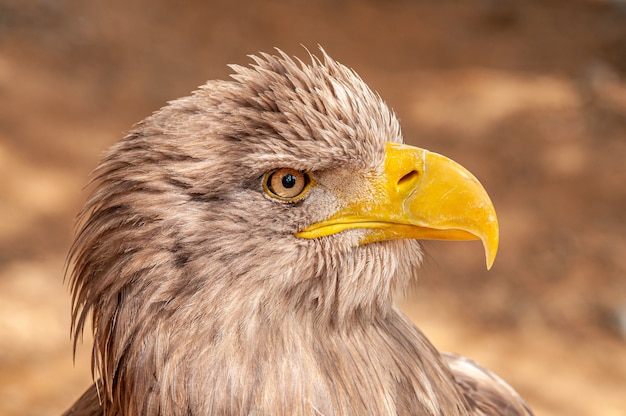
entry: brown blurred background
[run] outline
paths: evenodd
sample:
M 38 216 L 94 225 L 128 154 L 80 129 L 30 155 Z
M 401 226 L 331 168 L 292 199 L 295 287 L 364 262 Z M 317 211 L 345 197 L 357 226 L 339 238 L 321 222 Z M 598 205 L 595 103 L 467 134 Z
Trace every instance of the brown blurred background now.
M 90 383 L 88 337 L 73 366 L 69 330 L 70 296 L 63 282 L 64 260 L 72 239 L 73 219 L 86 197 L 81 191 L 100 154 L 131 126 L 173 98 L 185 95 L 207 79 L 228 77 L 228 63 L 248 64 L 247 54 L 279 48 L 306 59 L 303 44 L 314 52 L 319 43 L 335 58 L 354 69 L 397 110 L 407 141 L 447 155 L 474 171 L 491 194 L 501 219 L 501 248 L 493 270 L 486 272 L 480 243 L 427 243 L 428 257 L 415 290 L 403 304 L 406 311 L 440 348 L 466 354 L 498 372 L 524 395 L 539 415 L 626 415 L 626 71 L 626 2 L 622 0 L 363 0 L 287 1 L 25 0 L 0 0 L 0 415 L 59 415 Z

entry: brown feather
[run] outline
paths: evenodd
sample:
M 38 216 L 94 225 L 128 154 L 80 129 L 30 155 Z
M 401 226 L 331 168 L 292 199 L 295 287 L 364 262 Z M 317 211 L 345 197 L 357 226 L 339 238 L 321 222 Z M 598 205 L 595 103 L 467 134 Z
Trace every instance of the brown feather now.
M 473 411 L 473 414 L 482 415 L 495 415 L 508 416 L 531 415 L 532 411 L 520 396 L 505 382 L 499 377 L 490 371 L 482 367 L 475 362 L 465 357 L 450 353 L 441 354 L 452 370 L 456 382 Z
M 96 382 L 66 415 L 349 415 L 442 415 L 501 414 L 477 410 L 485 380 L 475 385 L 451 369 L 421 332 L 393 305 L 394 295 L 403 292 L 423 257 L 418 241 L 400 240 L 357 246 L 358 230 L 347 231 L 336 237 L 302 241 L 293 233 L 330 215 L 335 208 L 330 197 L 317 187 L 305 201 L 294 205 L 277 203 L 262 195 L 261 178 L 266 171 L 283 166 L 310 171 L 348 186 L 366 175 L 380 171 L 387 141 L 403 142 L 397 120 L 381 99 L 353 72 L 324 54 L 307 65 L 279 53 L 279 57 L 261 54 L 250 68 L 234 66 L 233 81 L 209 81 L 191 96 L 174 101 L 145 120 L 109 151 L 94 174 L 92 194 L 81 215 L 82 223 L 69 257 L 73 264 L 70 281 L 73 297 L 73 334 L 76 341 L 90 318 L 94 334 L 93 363 Z M 505 404 L 505 394 L 491 403 Z

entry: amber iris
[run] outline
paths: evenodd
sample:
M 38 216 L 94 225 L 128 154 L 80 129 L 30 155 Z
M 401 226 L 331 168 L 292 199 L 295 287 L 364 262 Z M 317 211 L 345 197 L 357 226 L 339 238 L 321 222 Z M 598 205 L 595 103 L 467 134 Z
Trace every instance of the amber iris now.
M 280 168 L 269 172 L 265 174 L 263 182 L 264 191 L 270 196 L 285 202 L 292 202 L 297 200 L 305 195 L 310 183 L 310 179 L 308 174 L 291 168 Z

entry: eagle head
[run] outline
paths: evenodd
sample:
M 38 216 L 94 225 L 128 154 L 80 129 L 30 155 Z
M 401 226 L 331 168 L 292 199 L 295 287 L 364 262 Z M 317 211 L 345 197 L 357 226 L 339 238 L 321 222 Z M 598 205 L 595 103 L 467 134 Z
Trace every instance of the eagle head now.
M 489 267 L 497 251 L 498 229 L 495 211 L 484 189 L 466 169 L 439 154 L 405 145 L 395 113 L 354 72 L 323 53 L 306 64 L 279 51 L 277 55 L 259 54 L 250 67 L 234 66 L 231 81 L 209 81 L 188 97 L 177 99 L 144 120 L 108 151 L 94 174 L 91 196 L 81 215 L 81 224 L 72 252 L 73 331 L 77 338 L 90 318 L 94 335 L 94 362 L 100 399 L 109 414 L 175 414 L 174 409 L 196 409 L 198 414 L 218 413 L 243 414 L 271 402 L 288 414 L 305 414 L 310 405 L 337 415 L 344 409 L 402 409 L 389 398 L 393 379 L 402 380 L 400 365 L 388 350 L 401 347 L 417 354 L 407 340 L 416 336 L 425 354 L 436 354 L 393 306 L 394 295 L 404 289 L 422 260 L 419 239 L 482 239 Z M 435 411 L 459 396 L 427 388 L 429 375 L 444 379 L 447 372 L 436 364 L 421 377 L 406 375 L 408 383 L 439 404 L 421 407 Z M 381 397 L 372 408 L 339 397 L 343 388 L 347 395 Z M 358 343 L 376 343 L 379 358 L 368 357 Z M 363 361 L 376 368 L 369 372 L 352 364 Z M 343 387 L 332 384 L 343 377 Z

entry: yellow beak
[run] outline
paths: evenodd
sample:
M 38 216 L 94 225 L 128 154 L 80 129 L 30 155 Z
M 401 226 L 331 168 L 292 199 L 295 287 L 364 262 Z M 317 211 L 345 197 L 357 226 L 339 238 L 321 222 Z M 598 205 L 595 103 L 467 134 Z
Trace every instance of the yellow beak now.
M 360 244 L 403 238 L 441 240 L 482 240 L 488 269 L 492 266 L 497 252 L 499 240 L 499 229 L 494 207 L 486 191 L 474 176 L 459 164 L 441 155 L 407 145 L 388 143 L 384 165 L 384 175 L 369 179 L 371 191 L 362 193 L 357 197 L 346 202 L 345 207 L 326 220 L 316 223 L 297 233 L 298 237 L 310 239 L 331 235 L 345 230 L 358 228 L 369 230 L 361 240 Z

